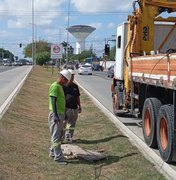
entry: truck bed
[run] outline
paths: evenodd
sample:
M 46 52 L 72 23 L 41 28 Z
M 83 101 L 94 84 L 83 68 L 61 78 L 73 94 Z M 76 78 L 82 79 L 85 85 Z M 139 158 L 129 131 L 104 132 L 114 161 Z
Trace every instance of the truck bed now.
M 133 57 L 130 64 L 129 74 L 130 78 L 131 79 L 136 82 L 145 83 L 157 86 L 159 86 L 171 89 L 176 89 L 176 53 L 172 53 L 174 54 L 167 54 L 149 55 L 143 56 Z M 132 75 L 131 73 L 132 71 Z

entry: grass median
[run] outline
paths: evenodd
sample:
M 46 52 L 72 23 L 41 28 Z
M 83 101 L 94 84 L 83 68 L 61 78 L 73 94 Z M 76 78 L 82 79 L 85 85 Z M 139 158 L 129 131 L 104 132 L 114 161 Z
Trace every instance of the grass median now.
M 90 162 L 79 158 L 71 159 L 68 164 L 64 166 L 58 164 L 48 157 L 48 149 L 50 145 L 50 136 L 48 126 L 48 89 L 51 83 L 57 79 L 57 70 L 52 71 L 45 68 L 36 66 L 31 72 L 22 88 L 3 117 L 0 121 L 0 179 L 5 180 L 15 179 L 19 180 L 30 179 L 35 180 L 39 179 L 46 180 L 108 180 L 119 180 L 130 179 L 137 180 L 142 179 L 159 180 L 166 179 L 155 169 L 154 165 L 144 158 L 137 148 L 130 143 L 127 137 L 122 134 L 115 126 L 92 101 L 81 88 L 81 96 L 82 112 L 79 116 L 77 123 L 74 137 L 79 140 L 76 144 L 82 148 L 88 150 L 96 150 L 103 152 L 107 158 L 97 162 Z

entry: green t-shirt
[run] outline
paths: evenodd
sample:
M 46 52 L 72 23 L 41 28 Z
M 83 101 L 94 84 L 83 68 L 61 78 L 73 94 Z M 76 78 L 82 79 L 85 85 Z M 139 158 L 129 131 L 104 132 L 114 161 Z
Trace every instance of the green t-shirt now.
M 63 89 L 63 87 L 56 82 L 55 82 L 50 86 L 49 90 L 49 110 L 52 111 L 53 111 L 51 99 L 50 95 L 51 96 L 53 96 L 57 98 L 56 104 L 57 106 L 57 113 L 62 115 L 65 114 L 65 97 Z

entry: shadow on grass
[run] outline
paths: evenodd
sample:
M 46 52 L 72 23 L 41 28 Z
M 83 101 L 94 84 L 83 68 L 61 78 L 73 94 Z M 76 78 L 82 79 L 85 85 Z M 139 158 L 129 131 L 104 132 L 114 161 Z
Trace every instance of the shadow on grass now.
M 115 135 L 117 136 L 113 136 L 102 139 L 92 140 L 78 139 L 76 139 L 72 142 L 79 144 L 95 144 L 109 141 L 115 138 L 123 137 L 124 138 L 128 138 L 126 136 L 122 135 Z
M 102 167 L 108 165 L 113 164 L 111 163 L 115 163 L 124 158 L 125 158 L 138 154 L 136 153 L 129 153 L 125 155 L 120 157 L 121 156 L 106 156 L 106 158 L 101 160 L 95 161 L 91 161 L 91 158 L 90 160 L 86 160 L 82 158 L 80 158 L 72 159 L 68 161 L 70 164 L 91 164 L 95 165 L 99 166 L 98 165 Z
M 107 158 L 108 160 L 102 164 L 97 164 L 95 165 L 95 169 L 94 176 L 95 174 L 95 179 L 99 179 L 101 177 L 105 177 L 103 178 L 108 179 L 110 180 L 111 178 L 107 176 L 108 175 L 102 173 L 102 168 L 107 165 L 118 162 L 120 159 L 132 156 L 138 154 L 136 153 L 129 153 L 125 155 L 120 157 L 116 156 L 108 156 Z

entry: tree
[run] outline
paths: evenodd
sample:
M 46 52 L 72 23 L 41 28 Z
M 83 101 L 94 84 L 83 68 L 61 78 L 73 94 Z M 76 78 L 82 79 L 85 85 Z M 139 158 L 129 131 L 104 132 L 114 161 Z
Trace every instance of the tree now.
M 10 61 L 14 61 L 14 54 L 9 51 L 10 50 L 5 50 L 2 48 L 0 48 L 0 58 L 2 59 L 6 58 L 4 59 L 9 59 Z
M 35 45 L 34 51 L 35 49 L 36 54 L 44 52 L 49 52 L 50 54 L 50 51 L 51 43 L 46 42 L 48 41 L 41 40 L 39 41 L 34 42 L 34 47 Z M 32 57 L 32 43 L 28 44 L 24 49 L 24 53 L 25 57 Z
M 65 60 L 67 57 L 67 52 L 68 54 L 68 59 L 70 60 L 73 55 L 74 51 L 74 49 L 71 45 L 64 41 L 60 44 L 62 44 L 64 51 L 64 52 L 63 56 L 62 61 L 66 61 Z
M 87 50 L 89 51 L 85 50 L 86 51 L 83 51 L 79 54 L 73 54 L 71 57 L 72 62 L 74 60 L 80 60 L 78 61 L 83 62 L 86 58 L 91 57 L 96 57 L 96 54 L 91 51 L 93 50 Z
M 44 52 L 37 53 L 36 64 L 41 65 L 46 64 L 46 61 L 47 63 L 50 59 L 50 53 L 46 51 Z
M 109 57 L 111 61 L 112 60 L 115 60 L 116 46 L 115 46 L 111 48 Z
M 50 61 L 50 53 L 51 43 L 46 42 L 48 41 L 41 40 L 39 41 L 34 42 L 34 48 L 35 52 L 34 53 L 36 60 L 36 64 L 41 65 L 42 65 L 48 61 Z M 25 58 L 26 57 L 32 57 L 32 43 L 28 44 L 24 49 Z

